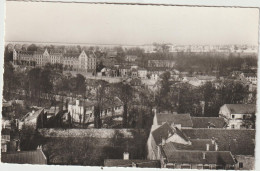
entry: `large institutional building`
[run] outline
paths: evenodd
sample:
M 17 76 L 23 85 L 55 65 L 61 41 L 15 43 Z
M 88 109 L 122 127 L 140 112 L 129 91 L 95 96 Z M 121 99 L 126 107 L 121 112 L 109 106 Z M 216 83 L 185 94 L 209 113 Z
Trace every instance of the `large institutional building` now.
M 80 53 L 65 53 L 54 51 L 48 51 L 46 48 L 45 51 L 19 51 L 13 50 L 13 60 L 15 65 L 40 66 L 39 67 L 46 65 L 47 63 L 56 64 L 62 64 L 64 69 L 66 70 L 77 71 L 84 71 L 91 72 L 95 70 L 96 68 L 96 57 L 94 53 L 90 52 L 86 53 L 84 50 Z

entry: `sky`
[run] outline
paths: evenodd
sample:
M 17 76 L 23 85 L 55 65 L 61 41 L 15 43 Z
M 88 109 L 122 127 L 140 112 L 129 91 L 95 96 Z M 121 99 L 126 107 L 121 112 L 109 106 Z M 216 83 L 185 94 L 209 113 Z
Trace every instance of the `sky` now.
M 169 6 L 129 5 L 87 4 L 83 3 L 33 2 L 27 2 L 7 1 L 6 6 L 5 35 L 5 41 L 44 42 L 77 43 L 104 44 L 114 44 L 133 45 L 150 44 L 154 42 L 160 43 L 185 44 L 244 44 L 257 45 L 258 39 L 258 29 L 259 11 L 255 8 L 199 7 Z

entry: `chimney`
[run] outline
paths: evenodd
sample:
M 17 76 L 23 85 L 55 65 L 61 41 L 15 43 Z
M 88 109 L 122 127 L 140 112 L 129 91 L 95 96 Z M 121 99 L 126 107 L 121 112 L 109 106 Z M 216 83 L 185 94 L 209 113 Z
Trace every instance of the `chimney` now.
M 206 145 L 206 151 L 209 151 L 209 146 L 211 145 L 207 144 Z
M 211 140 L 213 146 L 215 143 L 215 138 L 213 136 Z
M 132 167 L 136 167 L 136 165 L 133 161 L 132 163 Z
M 215 151 L 218 151 L 218 144 L 215 144 Z
M 162 138 L 162 146 L 164 146 L 166 142 L 165 138 Z
M 76 102 L 76 106 L 79 106 L 79 100 L 77 98 Z
M 18 152 L 21 151 L 20 148 L 20 140 L 18 140 L 17 143 L 17 150 Z
M 128 152 L 124 152 L 123 155 L 123 159 L 125 160 L 129 160 L 129 153 Z
M 201 153 L 203 154 L 203 159 L 206 159 L 206 153 L 205 152 Z

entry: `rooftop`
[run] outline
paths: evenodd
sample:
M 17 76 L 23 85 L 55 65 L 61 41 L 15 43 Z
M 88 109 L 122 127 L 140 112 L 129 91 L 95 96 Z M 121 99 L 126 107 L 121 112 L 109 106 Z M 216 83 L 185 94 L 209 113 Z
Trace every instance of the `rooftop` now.
M 162 123 L 167 122 L 170 124 L 174 123 L 175 124 L 181 124 L 181 127 L 191 127 L 193 126 L 190 114 L 184 114 L 168 113 L 158 113 L 156 114 L 157 118 L 157 121 L 159 125 L 162 125 Z
M 187 128 L 189 129 L 182 129 L 182 131 L 185 135 L 191 139 L 210 139 L 214 138 L 216 141 L 218 145 L 219 149 L 219 151 L 231 151 L 233 155 L 254 155 L 255 147 L 255 130 L 251 129 L 227 129 L 217 128 L 213 129 L 203 128 L 191 128 L 193 129 Z
M 104 162 L 104 166 L 113 167 L 132 167 L 133 165 L 133 163 L 136 167 L 147 168 L 159 168 L 161 167 L 160 162 L 159 160 L 133 160 L 129 159 L 131 160 L 115 159 L 105 159 Z
M 256 105 L 254 104 L 225 104 L 226 106 L 229 110 L 231 114 L 255 114 L 256 112 Z
M 191 117 L 192 122 L 193 124 L 193 128 L 208 128 L 209 126 L 215 128 L 221 128 L 225 127 L 226 124 L 224 118 L 218 117 Z
M 166 144 L 163 148 L 164 153 L 165 151 L 165 156 L 167 156 L 167 158 L 168 162 L 173 163 L 182 163 L 201 164 L 221 164 L 219 165 L 226 164 L 235 164 L 235 162 L 233 158 L 231 153 L 227 151 L 185 151 L 187 150 L 176 151 L 172 152 L 169 146 Z M 205 159 L 203 159 L 203 152 L 205 155 Z
M 1 162 L 6 163 L 26 164 L 47 164 L 47 160 L 44 154 L 41 149 L 38 149 L 34 151 L 25 151 L 10 153 L 2 153 L 1 156 Z

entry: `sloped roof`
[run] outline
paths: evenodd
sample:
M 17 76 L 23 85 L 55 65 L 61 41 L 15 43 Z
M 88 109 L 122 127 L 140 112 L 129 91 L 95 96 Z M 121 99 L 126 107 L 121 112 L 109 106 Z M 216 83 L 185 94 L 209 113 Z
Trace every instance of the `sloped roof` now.
M 208 126 L 210 126 L 216 128 L 221 128 L 225 127 L 226 124 L 224 118 L 220 117 L 191 117 L 192 122 L 193 124 L 193 128 L 208 128 Z
M 181 124 L 182 127 L 192 127 L 192 122 L 190 114 L 181 114 L 165 113 L 158 113 L 156 115 L 157 117 L 157 121 L 159 125 L 162 125 L 163 122 L 168 122 L 170 124 L 174 123 L 175 124 Z
M 249 129 L 226 129 L 216 128 L 212 129 L 204 128 L 194 128 L 190 129 L 182 129 L 182 132 L 188 137 L 192 139 L 208 139 L 215 138 L 216 141 L 219 147 L 219 151 L 231 151 L 233 155 L 254 155 L 255 145 L 255 130 Z
M 160 161 L 158 160 L 131 160 L 115 159 L 105 159 L 104 162 L 104 166 L 113 167 L 132 167 L 133 162 L 136 166 L 136 167 L 147 168 L 160 168 L 161 166 Z
M 210 139 L 190 139 L 191 144 L 183 144 L 171 142 L 169 143 L 172 143 L 172 148 L 176 150 L 197 150 L 206 151 L 206 144 L 209 144 L 209 151 L 214 151 L 215 149 L 215 144 L 212 144 L 212 140 Z
M 187 137 L 177 128 L 173 129 L 168 123 L 164 123 L 164 124 L 153 131 L 152 134 L 154 138 L 156 144 L 159 145 L 162 141 L 163 138 L 166 139 L 169 137 L 169 133 L 170 135 L 177 134 L 184 139 L 188 141 Z
M 42 150 L 38 149 L 39 150 L 31 151 L 25 151 L 10 153 L 2 153 L 1 156 L 1 161 L 4 163 L 9 163 L 26 164 L 47 164 L 47 160 Z
M 226 106 L 229 110 L 231 114 L 255 114 L 256 112 L 256 105 L 254 104 L 225 104 Z
M 168 162 L 173 163 L 182 163 L 201 164 L 221 164 L 219 165 L 228 164 L 235 164 L 235 162 L 233 158 L 231 153 L 227 151 L 185 151 L 187 150 L 175 151 L 173 153 L 169 146 L 165 145 L 163 148 Z M 203 159 L 203 153 L 205 153 L 205 159 Z
M 20 120 L 24 121 L 26 119 L 27 120 L 31 120 L 37 118 L 44 110 L 44 108 L 42 108 L 38 110 L 33 113 L 31 112 L 28 113 Z

